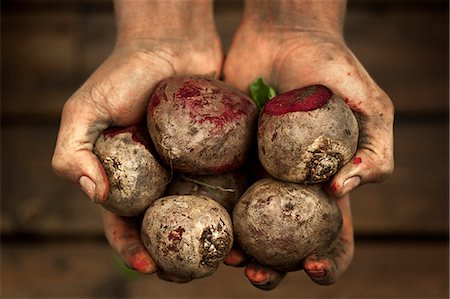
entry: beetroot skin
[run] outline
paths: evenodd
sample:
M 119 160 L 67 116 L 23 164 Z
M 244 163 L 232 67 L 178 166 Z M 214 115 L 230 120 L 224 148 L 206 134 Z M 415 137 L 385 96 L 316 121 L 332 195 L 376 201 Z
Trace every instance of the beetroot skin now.
M 141 234 L 144 244 L 158 265 L 164 272 L 186 280 L 199 279 L 213 274 L 228 254 L 233 243 L 233 232 L 231 219 L 228 213 L 220 204 L 205 196 L 183 195 L 174 195 L 160 198 L 151 205 L 146 212 L 142 223 Z
M 291 91 L 277 96 L 265 104 L 259 120 L 258 129 L 258 151 L 260 160 L 265 169 L 275 178 L 286 181 L 300 183 L 316 183 L 328 180 L 341 167 L 349 161 L 356 151 L 357 147 L 359 130 L 357 120 L 353 113 L 343 100 L 324 86 L 316 85 Z
M 185 76 L 183 77 L 172 77 L 160 82 L 152 93 L 149 104 L 147 118 L 149 131 L 156 148 L 161 157 L 175 170 L 180 172 L 203 175 L 222 173 L 239 168 L 244 162 L 249 150 L 256 125 L 257 117 L 257 108 L 250 98 L 235 88 L 221 81 L 205 77 Z
M 169 179 L 169 171 L 164 168 L 158 161 L 153 153 L 150 137 L 145 127 L 133 126 L 128 127 L 115 127 L 104 130 L 97 140 L 94 147 L 94 152 L 102 163 L 108 178 L 109 184 L 109 194 L 107 199 L 102 205 L 107 209 L 121 216 L 135 216 L 144 213 L 147 207 L 164 193 L 167 184 Z
M 245 191 L 247 187 L 246 179 L 244 175 L 237 171 L 214 175 L 187 175 L 179 174 L 174 177 L 166 189 L 166 195 L 197 195 L 206 196 L 214 200 L 220 204 L 230 213 L 231 213 L 236 203 L 240 197 Z
M 284 182 L 273 179 L 262 179 L 251 186 L 238 201 L 233 212 L 233 219 L 235 238 L 244 252 L 261 264 L 282 271 L 294 271 L 302 267 L 302 262 L 305 257 L 314 253 L 319 254 L 323 253 L 330 248 L 342 229 L 342 216 L 336 202 L 325 193 L 318 184 L 308 185 Z

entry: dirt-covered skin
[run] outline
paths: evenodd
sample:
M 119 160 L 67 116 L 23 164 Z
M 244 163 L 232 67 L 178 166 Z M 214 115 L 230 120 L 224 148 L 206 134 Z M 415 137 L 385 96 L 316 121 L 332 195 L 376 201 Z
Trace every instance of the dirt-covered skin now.
M 356 118 L 351 110 L 340 97 L 334 94 L 324 86 L 317 85 L 291 91 L 280 95 L 267 102 L 260 116 L 258 128 L 258 150 L 261 163 L 272 176 L 281 180 L 299 183 L 316 183 L 328 180 L 333 175 L 352 158 L 356 151 L 358 142 L 358 124 Z
M 342 215 L 336 203 L 317 185 L 308 186 L 301 184 L 284 182 L 273 179 L 263 179 L 252 185 L 244 194 L 237 203 L 233 212 L 233 219 L 235 238 L 244 252 L 255 259 L 260 264 L 283 272 L 301 269 L 303 259 L 314 253 L 326 252 L 336 239 L 341 230 L 342 224 Z
M 257 116 L 257 107 L 244 93 L 221 81 L 211 78 L 196 76 L 179 76 L 169 78 L 160 82 L 153 92 L 149 104 L 147 118 L 149 131 L 156 148 L 159 153 L 170 166 L 176 171 L 187 173 L 204 175 L 221 173 L 234 170 L 241 166 L 244 162 L 248 152 L 256 126 Z
M 145 127 L 132 126 L 130 127 L 114 127 L 104 130 L 97 140 L 94 146 L 94 152 L 102 163 L 108 178 L 109 184 L 109 194 L 107 199 L 102 205 L 107 209 L 121 216 L 135 216 L 144 213 L 146 209 L 153 201 L 162 196 L 169 180 L 170 172 L 160 164 L 152 152 L 150 137 Z
M 215 200 L 219 203 L 230 213 L 231 213 L 237 201 L 246 190 L 247 184 L 245 176 L 239 172 L 235 171 L 214 175 L 192 175 L 176 174 L 166 189 L 166 195 L 203 195 Z
M 174 195 L 160 198 L 152 204 L 146 212 L 142 223 L 141 234 L 144 244 L 160 268 L 166 273 L 185 280 L 197 279 L 211 275 L 223 261 L 229 252 L 233 242 L 233 232 L 231 219 L 228 213 L 219 203 L 205 196 L 185 195 Z

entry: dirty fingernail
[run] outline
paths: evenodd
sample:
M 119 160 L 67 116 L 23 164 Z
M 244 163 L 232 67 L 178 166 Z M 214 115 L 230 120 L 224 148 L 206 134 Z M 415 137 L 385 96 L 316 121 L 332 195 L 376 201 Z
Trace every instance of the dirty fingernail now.
M 307 272 L 309 276 L 311 276 L 317 278 L 322 278 L 326 276 L 326 271 L 324 270 L 308 270 Z
M 88 177 L 86 176 L 82 176 L 79 180 L 79 184 L 81 188 L 88 196 L 93 202 L 95 198 L 95 192 L 96 186 L 94 182 Z
M 342 195 L 343 195 L 349 192 L 357 187 L 361 184 L 361 179 L 359 176 L 355 176 L 346 180 L 344 183 L 341 191 Z

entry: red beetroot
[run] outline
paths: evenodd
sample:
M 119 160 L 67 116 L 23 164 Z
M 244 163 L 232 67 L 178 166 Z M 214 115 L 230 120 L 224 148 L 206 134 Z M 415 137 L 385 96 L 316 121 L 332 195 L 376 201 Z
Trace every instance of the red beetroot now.
M 277 96 L 266 103 L 260 116 L 258 128 L 258 151 L 260 160 L 265 169 L 274 177 L 282 180 L 299 183 L 303 182 L 310 183 L 317 183 L 327 180 L 336 173 L 338 169 L 349 161 L 356 151 L 358 139 L 358 122 L 350 109 L 340 97 L 334 94 L 326 86 L 316 85 L 291 91 Z
M 280 271 L 293 271 L 301 268 L 303 259 L 307 256 L 314 253 L 319 255 L 327 251 L 336 239 L 342 228 L 342 216 L 336 202 L 325 193 L 318 184 L 314 185 L 308 185 L 284 182 L 273 179 L 262 179 L 251 186 L 239 200 L 233 211 L 233 219 L 235 237 L 242 250 L 261 264 L 271 267 Z
M 157 150 L 160 155 L 174 170 L 187 173 L 204 175 L 222 173 L 236 169 L 242 165 L 246 158 L 252 140 L 257 118 L 257 107 L 245 94 L 221 81 L 210 78 L 195 76 L 169 78 L 160 82 L 152 93 L 148 109 L 148 129 Z
M 193 195 L 206 196 L 214 200 L 220 204 L 230 213 L 231 213 L 236 203 L 240 197 L 245 191 L 247 186 L 245 176 L 239 172 L 235 171 L 214 175 L 187 175 L 179 174 L 174 177 L 166 189 L 166 195 Z
M 148 208 L 143 219 L 141 230 L 142 241 L 160 268 L 166 273 L 185 280 L 199 279 L 213 274 L 228 254 L 233 243 L 233 230 L 230 216 L 220 204 L 205 196 L 183 195 L 173 195 L 158 199 Z
M 109 194 L 106 202 L 102 204 L 105 208 L 119 215 L 126 216 L 135 216 L 143 213 L 149 205 L 163 194 L 169 179 L 169 172 L 159 163 L 155 157 L 150 138 L 146 128 L 137 126 L 131 126 L 129 127 L 114 127 L 104 130 L 95 143 L 94 152 L 101 162 L 106 172 L 109 183 Z

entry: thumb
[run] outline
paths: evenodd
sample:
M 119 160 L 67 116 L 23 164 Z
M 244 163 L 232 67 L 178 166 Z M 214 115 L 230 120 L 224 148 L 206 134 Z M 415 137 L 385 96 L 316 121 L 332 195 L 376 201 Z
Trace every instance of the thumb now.
M 107 118 L 101 117 L 86 105 L 82 105 L 74 99 L 70 99 L 64 106 L 62 113 L 62 117 L 54 154 L 52 160 L 52 167 L 57 175 L 79 185 L 93 202 L 100 203 L 106 200 L 109 192 L 109 186 L 107 176 L 100 162 L 93 152 L 93 145 L 100 132 L 107 127 L 108 121 L 98 121 Z
M 380 182 L 387 178 L 394 171 L 393 134 L 393 114 L 384 109 L 382 113 L 368 113 L 364 114 L 360 112 L 357 116 L 360 128 L 360 133 L 357 152 L 350 161 L 339 170 L 330 182 L 330 188 L 334 195 L 340 197 L 348 193 L 362 184 Z

